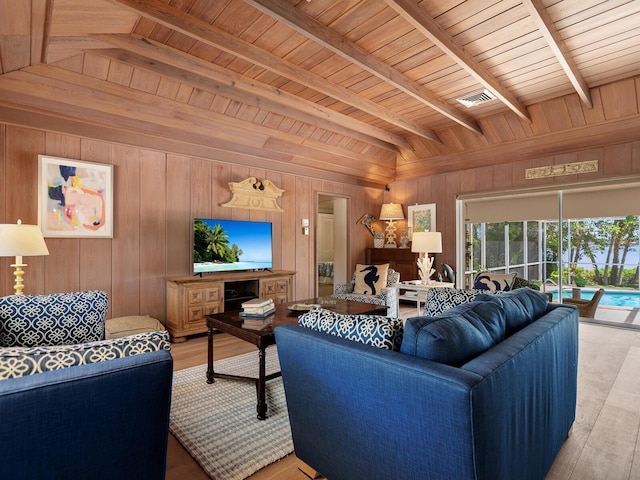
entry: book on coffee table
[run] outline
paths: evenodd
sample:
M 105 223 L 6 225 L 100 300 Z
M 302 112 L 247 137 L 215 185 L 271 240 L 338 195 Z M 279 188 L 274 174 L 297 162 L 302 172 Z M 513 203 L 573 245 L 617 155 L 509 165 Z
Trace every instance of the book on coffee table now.
M 275 305 L 272 299 L 254 299 L 247 302 L 241 303 L 242 311 L 240 312 L 241 316 L 265 316 L 271 314 L 275 309 Z
M 245 318 L 259 318 L 257 319 L 265 318 L 270 315 L 275 311 L 275 305 L 272 305 L 270 308 L 257 311 L 246 311 L 244 310 L 239 312 L 239 316 Z
M 249 300 L 242 303 L 241 306 L 243 308 L 255 308 L 267 306 L 273 304 L 273 299 L 269 298 L 266 299 L 262 298 L 256 298 Z

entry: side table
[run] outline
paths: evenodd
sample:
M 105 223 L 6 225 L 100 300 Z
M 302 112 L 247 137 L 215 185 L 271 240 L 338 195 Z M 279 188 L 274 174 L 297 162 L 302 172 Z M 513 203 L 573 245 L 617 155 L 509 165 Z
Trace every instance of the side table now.
M 421 316 L 420 302 L 425 303 L 428 290 L 432 288 L 440 288 L 445 287 L 454 288 L 454 284 L 447 282 L 434 282 L 425 283 L 420 280 L 414 280 L 410 281 L 401 281 L 396 284 L 396 296 L 398 300 L 398 309 L 399 307 L 399 301 L 401 300 L 416 301 L 417 315 Z M 401 294 L 401 290 L 405 292 Z

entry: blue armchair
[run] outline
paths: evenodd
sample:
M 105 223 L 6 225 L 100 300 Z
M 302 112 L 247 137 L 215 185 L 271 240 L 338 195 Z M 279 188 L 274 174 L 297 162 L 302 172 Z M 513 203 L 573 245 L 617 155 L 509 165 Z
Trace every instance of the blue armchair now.
M 109 300 L 104 292 L 78 292 L 66 294 L 0 297 L 0 410 L 3 414 L 0 426 L 0 478 L 23 479 L 61 479 L 80 478 L 103 479 L 163 479 L 165 475 L 173 363 L 170 351 L 169 337 L 167 331 L 151 332 L 104 341 L 104 320 Z

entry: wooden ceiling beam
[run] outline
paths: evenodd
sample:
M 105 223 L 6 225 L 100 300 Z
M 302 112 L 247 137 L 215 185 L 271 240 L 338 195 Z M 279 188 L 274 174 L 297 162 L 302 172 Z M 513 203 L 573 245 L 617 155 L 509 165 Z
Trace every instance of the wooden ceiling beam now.
M 250 81 L 241 75 L 170 47 L 145 38 L 115 34 L 100 34 L 93 37 L 124 50 L 113 49 L 94 51 L 100 55 L 110 57 L 160 75 L 180 81 L 261 108 L 265 108 L 318 127 L 344 135 L 344 129 L 349 130 L 349 134 L 357 139 L 394 152 L 399 153 L 397 146 L 410 148 L 408 141 L 402 137 L 351 118 L 328 108 L 313 103 L 281 90 L 254 80 Z
M 289 161 L 305 166 L 343 173 L 370 180 L 394 177 L 395 171 L 395 160 L 388 161 L 376 159 L 334 146 L 245 121 L 225 116 L 211 111 L 165 99 L 159 101 L 157 96 L 134 91 L 121 85 L 114 84 L 50 66 L 39 65 L 5 75 L 0 86 L 0 97 L 6 95 L 13 103 L 47 109 L 70 118 L 85 118 L 93 124 L 115 125 L 143 133 L 170 138 L 178 136 L 188 142 L 213 146 L 224 145 L 254 154 L 262 149 L 269 151 L 271 159 Z
M 249 167 L 263 168 L 268 161 L 268 170 L 294 175 L 309 177 L 311 171 L 314 178 L 380 189 L 389 183 L 388 177 L 377 181 L 367 180 L 338 172 L 293 164 L 289 161 L 281 161 L 265 156 L 266 151 L 262 149 L 252 153 L 240 152 L 236 149 L 221 145 L 214 146 L 191 143 L 176 137 L 169 138 L 142 133 L 114 125 L 96 125 L 60 116 L 38 108 L 25 108 L 0 99 L 0 122 L 21 126 L 94 139 L 158 151 L 164 151 L 176 154 Z
M 45 63 L 46 59 L 46 54 L 49 37 L 53 6 L 53 0 L 31 0 L 31 65 L 39 63 Z
M 507 89 L 472 56 L 456 44 L 453 38 L 413 0 L 385 0 L 385 2 L 418 31 L 426 37 L 474 78 L 488 89 L 509 108 L 521 118 L 530 122 L 532 121 L 524 105 L 520 103 L 514 95 Z
M 287 25 L 296 31 L 363 69 L 415 99 L 464 127 L 481 134 L 482 130 L 473 118 L 467 114 L 456 109 L 439 99 L 417 82 L 413 81 L 397 70 L 383 61 L 378 59 L 359 46 L 289 3 L 278 0 L 243 0 L 253 7 Z
M 434 131 L 410 121 L 398 114 L 382 107 L 371 101 L 301 68 L 226 32 L 159 0 L 110 0 L 129 8 L 148 19 L 206 44 L 222 50 L 314 90 L 376 117 L 425 139 L 438 143 L 442 143 Z
M 523 0 L 523 4 L 528 8 L 531 17 L 534 21 L 538 29 L 543 36 L 580 98 L 589 108 L 593 108 L 593 104 L 589 88 L 574 60 L 564 40 L 560 34 L 548 12 L 540 0 Z

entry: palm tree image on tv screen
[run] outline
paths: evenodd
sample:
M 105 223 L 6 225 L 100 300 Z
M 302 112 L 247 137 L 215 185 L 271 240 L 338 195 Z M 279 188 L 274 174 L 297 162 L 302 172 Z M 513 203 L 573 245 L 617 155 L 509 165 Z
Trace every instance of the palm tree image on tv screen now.
M 271 223 L 233 220 L 216 220 L 195 218 L 193 226 L 193 252 L 194 274 L 206 272 L 270 269 L 272 265 L 271 238 Z
M 200 219 L 197 219 L 194 226 L 194 263 L 214 262 L 223 263 L 234 263 L 239 261 L 239 257 L 243 253 L 236 244 L 229 246 L 229 239 L 227 234 L 220 224 L 217 224 L 212 228 Z

